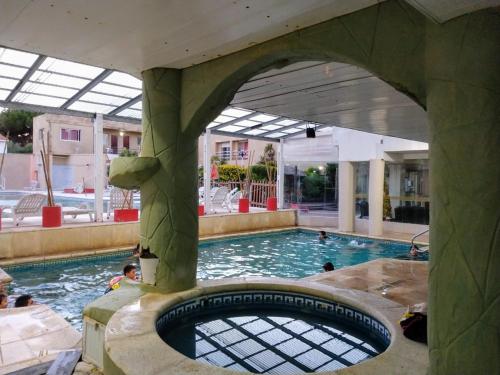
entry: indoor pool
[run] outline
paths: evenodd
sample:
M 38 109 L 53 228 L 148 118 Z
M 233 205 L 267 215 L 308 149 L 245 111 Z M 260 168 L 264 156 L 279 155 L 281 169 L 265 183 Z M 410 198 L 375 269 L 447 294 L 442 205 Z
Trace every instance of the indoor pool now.
M 408 251 L 409 245 L 401 243 L 369 240 L 354 237 L 330 235 L 328 239 L 320 241 L 316 232 L 301 230 L 294 230 L 267 234 L 235 237 L 218 240 L 201 242 L 199 246 L 198 279 L 212 279 L 249 276 L 269 276 L 293 278 L 300 278 L 316 274 L 322 271 L 322 265 L 329 260 L 337 269 L 379 258 L 390 258 L 404 256 Z M 37 302 L 48 304 L 61 314 L 77 328 L 81 328 L 81 314 L 83 306 L 103 294 L 108 282 L 113 276 L 118 275 L 126 264 L 136 262 L 138 259 L 130 257 L 130 252 L 97 257 L 74 259 L 9 267 L 4 268 L 14 279 L 10 287 L 10 294 L 31 294 Z

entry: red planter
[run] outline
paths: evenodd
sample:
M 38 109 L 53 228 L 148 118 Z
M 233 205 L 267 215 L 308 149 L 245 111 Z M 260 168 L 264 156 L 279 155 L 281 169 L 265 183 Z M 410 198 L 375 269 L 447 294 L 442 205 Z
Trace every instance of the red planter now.
M 131 208 L 133 209 L 115 209 L 114 212 L 114 222 L 121 222 L 138 221 L 139 214 L 139 210 L 137 209 Z
M 204 216 L 205 212 L 204 211 L 204 205 L 199 205 L 198 208 L 198 216 Z
M 61 206 L 43 206 L 42 209 L 42 227 L 60 227 L 62 223 L 62 210 Z
M 242 213 L 248 213 L 249 211 L 249 199 L 247 198 L 240 198 L 239 201 L 239 212 Z
M 275 197 L 271 197 L 267 199 L 267 210 L 270 211 L 277 211 L 277 198 Z

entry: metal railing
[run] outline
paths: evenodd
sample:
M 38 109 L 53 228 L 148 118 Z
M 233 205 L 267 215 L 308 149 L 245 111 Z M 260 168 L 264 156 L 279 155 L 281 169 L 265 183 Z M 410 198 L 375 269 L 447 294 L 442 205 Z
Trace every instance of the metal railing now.
M 255 181 L 251 181 L 250 186 L 250 205 L 253 207 L 267 207 L 267 198 L 271 197 L 276 196 L 277 188 L 276 184 L 270 184 L 266 182 Z M 230 192 L 233 188 L 243 189 L 239 181 L 229 181 L 227 182 L 220 182 L 215 185 L 219 186 L 223 186 L 227 187 Z

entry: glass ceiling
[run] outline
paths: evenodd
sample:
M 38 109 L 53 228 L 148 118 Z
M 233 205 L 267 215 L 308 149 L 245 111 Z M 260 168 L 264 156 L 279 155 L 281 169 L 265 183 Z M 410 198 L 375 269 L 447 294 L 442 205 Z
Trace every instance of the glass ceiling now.
M 30 110 L 39 112 L 85 116 L 96 113 L 102 113 L 106 119 L 135 123 L 140 123 L 142 112 L 142 81 L 128 74 L 115 71 L 7 48 L 0 47 L 0 112 L 4 108 L 14 108 Z M 320 128 L 328 126 L 263 113 L 229 106 L 215 120 L 208 125 L 212 133 L 217 134 L 250 138 L 265 139 L 271 141 L 292 136 L 304 131 L 309 126 Z

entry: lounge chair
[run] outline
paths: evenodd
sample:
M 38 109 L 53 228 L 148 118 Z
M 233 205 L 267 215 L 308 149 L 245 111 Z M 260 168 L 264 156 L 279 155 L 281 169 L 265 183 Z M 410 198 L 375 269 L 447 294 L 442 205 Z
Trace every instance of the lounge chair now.
M 81 207 L 62 207 L 63 222 L 64 220 L 65 222 L 65 216 L 70 216 L 74 219 L 79 215 L 89 215 L 90 221 L 93 222 L 94 220 L 93 216 L 94 212 L 94 210 L 90 209 L 84 204 L 83 204 L 79 206 Z
M 229 192 L 228 188 L 226 187 L 219 187 L 213 196 L 211 200 L 211 209 L 212 211 L 216 211 L 217 206 L 218 207 L 222 209 L 225 207 L 223 205 Z
M 108 220 L 115 209 L 132 208 L 133 202 L 133 191 L 129 190 L 122 189 L 114 187 L 110 192 L 110 198 L 108 206 L 107 215 Z
M 41 209 L 43 205 L 46 201 L 46 196 L 42 194 L 31 194 L 23 197 L 19 200 L 15 207 L 7 208 L 2 209 L 2 216 L 8 218 L 12 218 L 14 226 L 18 226 L 20 221 L 27 217 L 34 217 L 41 216 Z
M 234 189 L 230 191 L 227 195 L 225 200 L 223 203 L 223 207 L 225 207 L 230 213 L 233 209 L 233 205 L 237 205 L 239 204 L 239 200 L 241 196 L 241 193 L 238 188 L 234 188 Z

